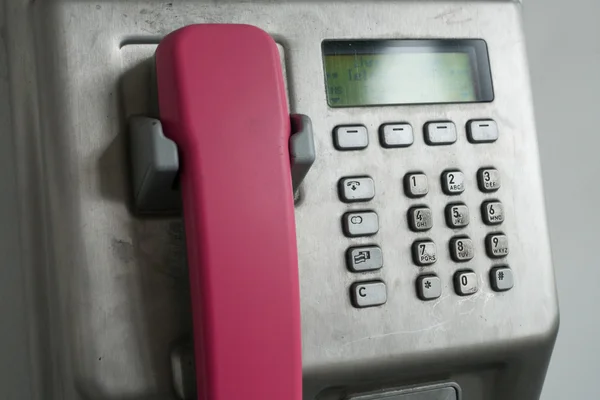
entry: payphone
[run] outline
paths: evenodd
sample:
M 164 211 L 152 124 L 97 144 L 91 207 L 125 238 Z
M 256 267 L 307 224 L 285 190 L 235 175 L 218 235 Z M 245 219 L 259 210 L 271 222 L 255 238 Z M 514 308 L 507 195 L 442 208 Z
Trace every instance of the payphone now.
M 31 131 L 42 157 L 35 173 L 23 177 L 43 188 L 35 208 L 47 213 L 39 236 L 49 252 L 47 278 L 49 343 L 60 364 L 50 386 L 57 398 L 138 398 L 379 400 L 527 400 L 539 397 L 558 328 L 558 310 L 545 215 L 529 80 L 518 3 L 510 1 L 428 2 L 394 1 L 360 2 L 79 2 L 66 0 L 13 8 L 14 15 L 40 19 L 43 11 L 55 25 L 39 22 L 35 38 L 48 46 L 31 45 L 31 58 L 48 62 L 35 76 L 36 116 L 42 123 Z M 12 103 L 19 109 L 22 93 L 13 93 Z M 182 349 L 175 344 L 187 334 L 191 338 Z

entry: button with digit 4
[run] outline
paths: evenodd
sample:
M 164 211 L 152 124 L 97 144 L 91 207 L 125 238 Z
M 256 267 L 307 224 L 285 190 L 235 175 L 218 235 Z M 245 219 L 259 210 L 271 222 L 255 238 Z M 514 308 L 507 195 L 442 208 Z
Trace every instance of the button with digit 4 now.
M 425 206 L 416 206 L 409 209 L 408 214 L 408 222 L 411 229 L 416 232 L 421 231 L 426 231 L 432 228 L 433 225 L 431 209 Z
M 504 220 L 504 209 L 503 205 L 500 201 L 494 200 L 484 202 L 481 207 L 482 217 L 485 224 L 490 225 L 496 225 L 501 224 Z
M 451 255 L 453 260 L 457 262 L 463 262 L 471 260 L 474 256 L 474 247 L 473 242 L 470 238 L 466 237 L 455 237 L 450 240 L 450 249 Z
M 412 198 L 416 198 L 425 196 L 428 192 L 428 181 L 427 176 L 423 173 L 407 173 L 404 178 L 404 187 L 405 193 L 408 197 Z
M 450 170 L 442 172 L 442 188 L 445 194 L 450 195 L 456 195 L 461 193 L 465 191 L 464 182 L 464 175 L 461 171 L 455 170 Z
M 430 240 L 420 240 L 413 243 L 412 250 L 413 260 L 416 265 L 421 266 L 425 266 L 430 265 L 435 263 L 437 259 L 436 250 L 436 246 L 434 242 Z
M 465 204 L 461 203 L 454 203 L 446 206 L 445 214 L 448 227 L 453 228 L 461 228 L 467 226 L 469 223 L 469 209 Z
M 477 278 L 476 274 L 472 271 L 458 271 L 454 276 L 454 282 L 455 290 L 458 295 L 464 296 L 473 294 L 477 292 L 478 288 Z
M 492 168 L 482 168 L 478 170 L 477 175 L 478 185 L 481 192 L 488 193 L 494 192 L 498 190 L 501 186 L 500 175 L 496 169 Z

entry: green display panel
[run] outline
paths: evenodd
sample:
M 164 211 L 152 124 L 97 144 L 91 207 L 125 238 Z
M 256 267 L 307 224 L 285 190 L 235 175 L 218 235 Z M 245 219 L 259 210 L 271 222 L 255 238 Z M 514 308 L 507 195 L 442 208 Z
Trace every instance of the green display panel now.
M 493 93 L 490 70 L 485 43 L 481 40 L 388 40 L 384 41 L 327 41 L 323 43 L 324 65 L 328 104 L 332 107 L 368 106 L 402 104 L 455 103 L 493 101 Z

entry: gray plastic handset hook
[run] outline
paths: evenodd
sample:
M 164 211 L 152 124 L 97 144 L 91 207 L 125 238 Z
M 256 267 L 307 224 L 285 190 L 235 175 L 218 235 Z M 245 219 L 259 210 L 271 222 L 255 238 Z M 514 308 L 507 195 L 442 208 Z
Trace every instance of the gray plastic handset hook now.
M 291 114 L 291 120 L 292 132 L 294 132 L 290 138 L 289 145 L 291 164 L 291 168 L 292 182 L 294 193 L 296 193 L 315 160 L 316 156 L 311 119 L 307 116 L 302 114 Z
M 160 120 L 144 116 L 134 116 L 129 119 L 131 161 L 134 192 L 134 204 L 136 212 L 140 214 L 175 214 L 181 212 L 181 203 L 180 194 L 176 184 L 179 170 L 179 158 L 176 144 L 164 135 Z M 295 194 L 315 160 L 315 151 L 311 120 L 307 115 L 295 114 L 291 116 L 291 124 L 293 133 L 289 141 L 289 146 L 291 165 L 292 184 Z

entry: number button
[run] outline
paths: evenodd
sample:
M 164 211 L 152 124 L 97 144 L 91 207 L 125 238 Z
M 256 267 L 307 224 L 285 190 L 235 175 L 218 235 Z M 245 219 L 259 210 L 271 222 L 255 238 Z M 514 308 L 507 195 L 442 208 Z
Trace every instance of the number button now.
M 420 206 L 409 209 L 408 214 L 408 219 L 409 225 L 412 230 L 416 232 L 422 231 L 426 231 L 432 228 L 433 224 L 432 217 L 432 212 L 428 207 Z
M 410 173 L 405 176 L 404 181 L 404 185 L 405 193 L 408 197 L 412 198 L 416 198 L 425 196 L 428 192 L 428 180 L 426 175 L 422 173 Z
M 460 271 L 455 274 L 454 278 L 454 282 L 455 290 L 457 294 L 463 296 L 470 295 L 476 293 L 478 289 L 477 282 L 477 278 L 476 274 L 472 271 Z
M 347 237 L 352 237 L 369 236 L 374 235 L 378 232 L 379 228 L 378 216 L 375 212 L 369 211 L 363 212 L 351 212 L 344 214 L 342 220 L 344 232 Z
M 481 210 L 482 212 L 482 217 L 485 224 L 490 225 L 496 225 L 501 224 L 504 220 L 504 211 L 503 204 L 498 201 L 487 201 L 482 204 Z
M 442 188 L 445 194 L 450 195 L 456 195 L 461 193 L 465 191 L 464 182 L 464 174 L 459 171 L 445 171 L 442 175 Z
M 477 176 L 478 180 L 478 185 L 481 192 L 488 193 L 494 192 L 498 190 L 501 186 L 500 175 L 496 169 L 492 168 L 483 168 L 478 170 Z
M 436 246 L 434 242 L 429 240 L 424 240 L 413 243 L 412 250 L 413 260 L 416 265 L 421 266 L 425 266 L 430 265 L 436 262 L 437 258 L 436 251 Z
M 423 300 L 431 300 L 439 298 L 441 295 L 442 288 L 441 287 L 441 282 L 440 278 L 434 275 L 428 276 L 420 276 L 417 280 L 417 290 L 419 298 Z
M 471 260 L 474 256 L 474 247 L 473 243 L 471 239 L 467 237 L 459 237 L 450 239 L 450 249 L 451 255 L 453 260 L 457 262 L 463 262 Z
M 469 209 L 465 204 L 459 203 L 454 204 L 449 204 L 446 208 L 445 214 L 448 227 L 453 228 L 461 228 L 467 226 L 469 223 Z
M 342 201 L 347 202 L 370 201 L 375 195 L 374 181 L 371 177 L 348 177 L 340 180 L 339 185 L 339 194 Z
M 499 233 L 489 234 L 486 238 L 486 249 L 487 255 L 491 258 L 500 258 L 504 257 L 508 255 L 508 240 L 506 235 Z

